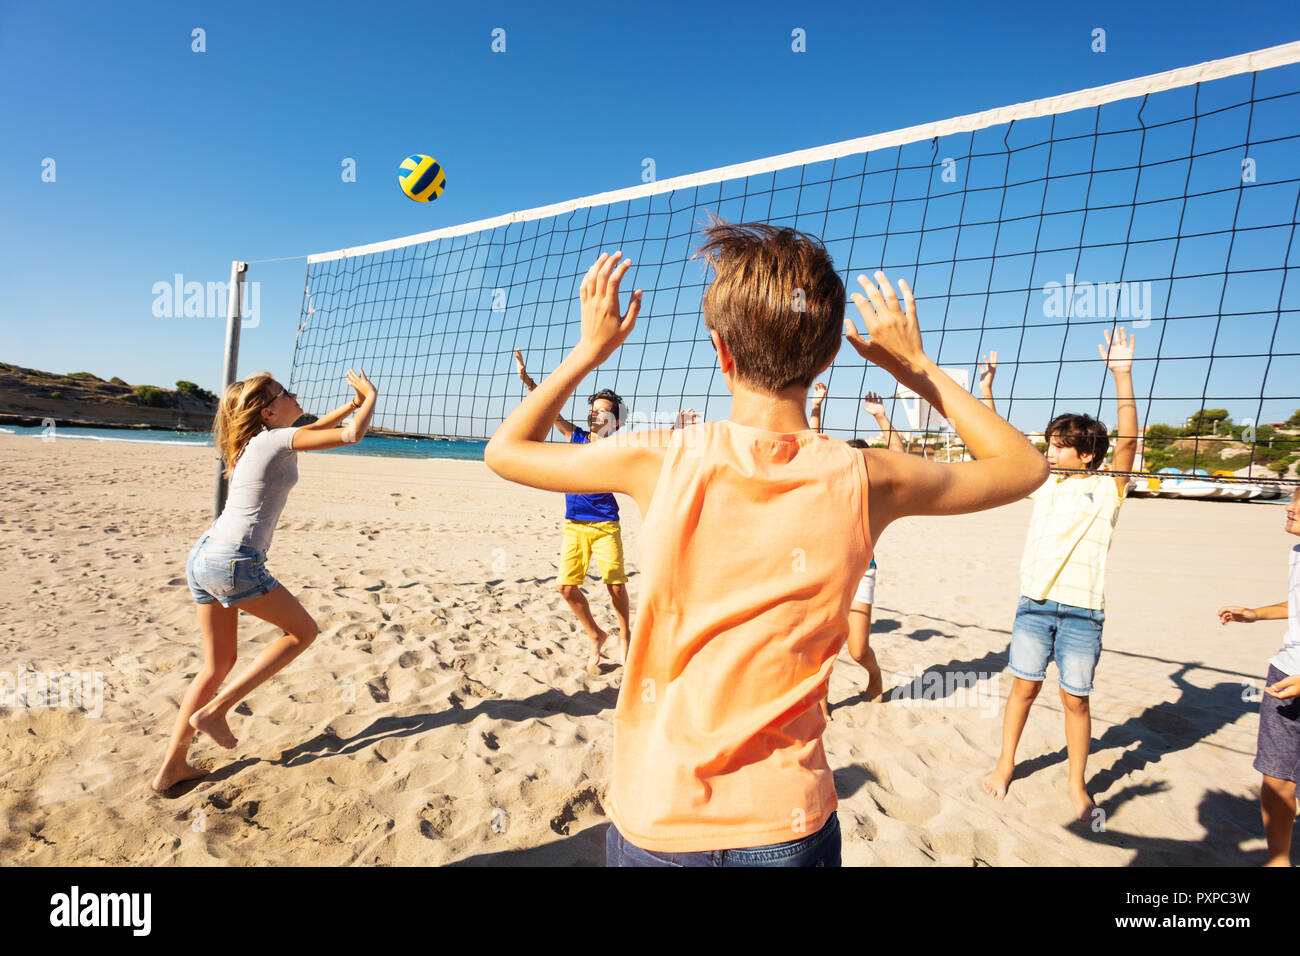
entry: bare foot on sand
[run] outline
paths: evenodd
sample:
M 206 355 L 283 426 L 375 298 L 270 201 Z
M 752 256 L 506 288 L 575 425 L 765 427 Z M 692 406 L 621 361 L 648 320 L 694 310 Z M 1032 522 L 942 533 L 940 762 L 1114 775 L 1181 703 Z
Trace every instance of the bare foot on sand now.
M 586 671 L 590 674 L 598 676 L 602 673 L 601 664 L 601 649 L 607 637 L 607 633 L 597 627 L 595 635 L 589 634 L 589 638 L 592 642 L 592 647 L 586 667 Z
M 233 749 L 237 744 L 237 739 L 231 731 L 223 714 L 207 712 L 207 708 L 203 708 L 192 715 L 189 720 L 189 724 L 196 730 L 206 734 L 210 737 L 220 746 L 227 749 Z
M 873 650 L 868 648 L 866 652 L 867 659 L 865 666 L 868 672 L 868 682 L 866 694 L 868 701 L 878 698 L 883 692 L 883 675 Z
M 1091 822 L 1093 812 L 1097 809 L 1085 789 L 1071 787 L 1070 798 L 1074 806 L 1077 818 L 1084 822 Z
M 180 783 L 185 781 L 202 777 L 207 775 L 208 771 L 200 768 L 194 767 L 186 763 L 179 767 L 164 767 L 153 780 L 151 787 L 156 792 L 163 792 Z
M 1000 763 L 992 772 L 984 778 L 982 785 L 985 792 L 999 799 L 1005 799 L 1014 770 L 1014 766 L 1005 766 Z

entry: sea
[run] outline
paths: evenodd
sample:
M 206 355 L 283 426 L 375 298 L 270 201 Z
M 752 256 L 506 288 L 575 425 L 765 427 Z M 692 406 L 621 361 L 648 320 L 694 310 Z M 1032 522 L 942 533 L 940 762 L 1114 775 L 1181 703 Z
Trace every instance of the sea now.
M 49 429 L 36 426 L 0 425 L 0 434 L 11 434 L 41 440 L 48 437 L 55 441 L 76 441 L 184 445 L 213 447 L 212 433 L 153 429 L 111 429 L 64 427 L 58 426 Z M 396 438 L 371 434 L 360 443 L 311 454 L 337 454 L 395 458 L 440 459 L 483 461 L 486 441 Z

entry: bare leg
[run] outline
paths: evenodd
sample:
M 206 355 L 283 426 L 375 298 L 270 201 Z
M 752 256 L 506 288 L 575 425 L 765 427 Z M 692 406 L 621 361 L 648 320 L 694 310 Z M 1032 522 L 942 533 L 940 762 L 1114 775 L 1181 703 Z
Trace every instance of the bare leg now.
M 225 714 L 254 689 L 283 668 L 311 644 L 318 632 L 317 625 L 298 600 L 280 585 L 267 594 L 239 605 L 237 610 L 243 610 L 280 628 L 286 633 L 264 650 L 248 669 L 214 699 L 190 718 L 191 727 L 207 734 L 222 747 L 233 748 L 238 742 L 226 723 Z
M 1086 789 L 1084 780 L 1091 739 L 1090 700 L 1087 696 L 1079 697 L 1060 688 L 1060 694 L 1065 716 L 1065 725 L 1069 766 L 1069 791 L 1078 819 L 1086 820 L 1095 807 Z
M 851 606 L 849 618 L 850 628 L 848 640 L 848 648 L 850 656 L 868 671 L 867 700 L 873 700 L 883 693 L 883 676 L 875 654 L 869 644 L 872 612 L 872 605 L 855 602 Z
M 224 608 L 217 602 L 196 604 L 198 622 L 204 647 L 204 661 L 183 698 L 163 764 L 152 782 L 152 789 L 161 792 L 183 781 L 206 775 L 206 771 L 188 765 L 187 754 L 195 731 L 189 722 L 192 715 L 211 700 L 234 665 L 237 657 L 237 610 Z
M 586 668 L 590 674 L 600 675 L 600 650 L 607 636 L 605 631 L 598 627 L 591 613 L 590 606 L 580 587 L 573 585 L 559 585 L 558 590 L 569 605 L 586 633 L 592 645 Z
M 626 584 L 606 584 L 618 619 L 620 630 L 620 638 L 623 661 L 627 661 L 630 648 L 630 603 Z
M 1004 800 L 1014 772 L 1015 753 L 1031 707 L 1042 686 L 1042 681 L 1027 681 L 1017 677 L 1013 679 L 1012 687 L 1007 700 L 999 760 L 993 771 L 983 780 L 983 788 L 988 794 Z
M 1293 826 L 1296 815 L 1296 784 L 1292 781 L 1263 775 L 1261 790 L 1261 809 L 1266 835 L 1268 854 L 1267 866 L 1291 866 L 1290 853 Z

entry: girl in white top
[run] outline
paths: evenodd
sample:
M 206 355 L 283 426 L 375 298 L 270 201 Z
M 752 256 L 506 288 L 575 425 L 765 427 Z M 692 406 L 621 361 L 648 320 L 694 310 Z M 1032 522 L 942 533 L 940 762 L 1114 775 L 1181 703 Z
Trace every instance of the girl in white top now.
M 187 563 L 187 576 L 195 603 L 206 659 L 183 699 L 164 761 L 151 786 L 158 792 L 208 773 L 187 763 L 187 753 L 195 731 L 203 731 L 222 747 L 233 748 L 237 742 L 226 721 L 226 713 L 250 692 L 280 670 L 310 645 L 319 629 L 300 602 L 265 571 L 265 555 L 288 494 L 297 479 L 296 452 L 329 449 L 360 441 L 371 423 L 378 392 L 362 371 L 349 371 L 346 379 L 355 392 L 354 400 L 306 426 L 291 427 L 304 413 L 295 396 L 265 371 L 233 384 L 224 391 L 214 423 L 214 441 L 225 464 L 231 492 L 220 516 L 196 544 Z M 241 609 L 285 631 L 224 692 L 217 692 L 236 662 L 238 614 Z M 355 411 L 353 421 L 342 424 Z

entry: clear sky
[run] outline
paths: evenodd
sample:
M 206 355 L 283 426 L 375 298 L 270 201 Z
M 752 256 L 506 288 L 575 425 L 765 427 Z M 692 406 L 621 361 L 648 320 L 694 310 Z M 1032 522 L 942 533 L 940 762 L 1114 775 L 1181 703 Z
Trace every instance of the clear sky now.
M 644 157 L 653 157 L 659 179 L 1139 76 L 1300 39 L 1300 5 L 1284 3 L 897 4 L 680 3 L 608 4 L 148 3 L 0 3 L 0 123 L 5 145 L 0 151 L 0 270 L 5 288 L 0 360 L 57 372 L 85 371 L 168 387 L 181 378 L 218 388 L 225 316 L 157 317 L 158 283 L 225 281 L 232 260 L 296 256 L 399 236 L 640 183 Z M 259 323 L 242 334 L 241 372 L 264 368 L 288 377 L 307 266 L 297 261 L 253 265 L 260 284 Z M 435 155 L 448 171 L 448 191 L 435 203 L 413 204 L 395 186 L 397 163 L 416 151 Z M 807 53 L 791 53 L 791 30 L 805 30 Z M 1106 30 L 1106 52 L 1092 52 L 1092 30 Z M 355 160 L 356 182 L 340 177 L 343 160 Z M 505 30 L 505 53 L 491 51 L 496 28 Z M 203 30 L 204 53 L 193 51 L 195 28 Z

